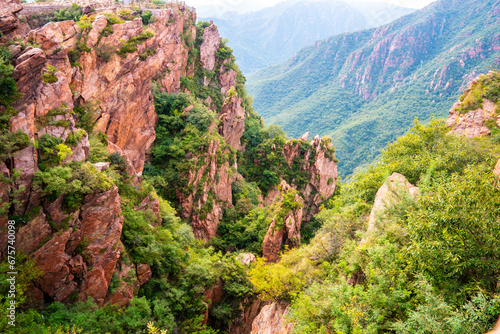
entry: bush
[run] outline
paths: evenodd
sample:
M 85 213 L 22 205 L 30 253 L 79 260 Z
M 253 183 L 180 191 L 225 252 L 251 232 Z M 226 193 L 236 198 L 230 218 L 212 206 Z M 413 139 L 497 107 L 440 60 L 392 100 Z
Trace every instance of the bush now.
M 111 56 L 116 53 L 116 48 L 108 44 L 101 44 L 103 45 L 99 45 L 96 49 L 96 55 L 101 59 L 106 62 L 110 60 Z
M 144 25 L 148 25 L 148 24 L 153 22 L 154 18 L 151 11 L 149 10 L 147 10 L 141 14 L 141 17 Z
M 57 73 L 58 71 L 55 67 L 51 65 L 47 65 L 47 69 L 43 72 L 42 78 L 44 83 L 48 83 L 49 84 L 54 83 L 58 81 L 58 79 L 55 75 L 56 71 Z

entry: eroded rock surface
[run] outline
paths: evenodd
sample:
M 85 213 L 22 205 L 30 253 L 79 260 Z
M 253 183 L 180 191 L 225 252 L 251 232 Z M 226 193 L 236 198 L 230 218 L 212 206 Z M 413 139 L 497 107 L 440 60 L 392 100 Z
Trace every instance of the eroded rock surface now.
M 288 311 L 288 305 L 284 304 L 273 303 L 263 306 L 258 315 L 254 320 L 252 324 L 252 329 L 251 334 L 287 334 L 291 332 L 293 328 L 293 325 L 289 323 L 285 323 L 284 318 Z
M 302 221 L 303 207 L 302 199 L 297 192 L 293 198 L 293 202 L 298 204 L 297 206 L 290 209 L 283 217 L 279 216 L 282 210 L 282 206 L 285 209 L 287 204 L 284 204 L 285 196 L 287 196 L 292 189 L 284 180 L 280 185 L 281 191 L 280 196 L 276 198 L 273 204 L 278 209 L 275 209 L 278 213 L 272 220 L 263 242 L 263 255 L 269 262 L 276 262 L 279 258 L 279 253 L 283 245 L 286 244 L 293 247 L 300 243 L 300 229 Z
M 469 138 L 489 135 L 492 132 L 485 122 L 492 120 L 494 124 L 500 125 L 500 117 L 497 116 L 497 108 L 495 103 L 483 97 L 480 108 L 463 112 L 460 109 L 465 106 L 465 99 L 462 99 L 455 103 L 450 110 L 446 125 L 451 128 L 450 134 L 467 136 Z M 466 97 L 474 88 L 480 81 L 480 76 L 472 80 L 461 97 Z M 486 75 L 489 76 L 493 76 L 492 71 Z
M 368 231 L 373 231 L 376 227 L 377 220 L 383 217 L 385 211 L 392 206 L 401 203 L 402 198 L 405 196 L 409 196 L 413 198 L 418 196 L 419 188 L 409 183 L 405 177 L 398 173 L 393 173 L 384 183 L 377 192 L 371 213 L 370 214 L 368 226 Z

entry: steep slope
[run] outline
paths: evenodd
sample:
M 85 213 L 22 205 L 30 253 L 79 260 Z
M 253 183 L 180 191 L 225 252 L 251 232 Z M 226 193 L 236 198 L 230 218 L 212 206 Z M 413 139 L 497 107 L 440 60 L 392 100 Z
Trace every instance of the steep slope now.
M 220 17 L 210 17 L 203 20 L 213 20 L 218 26 L 222 37 L 229 39 L 229 44 L 233 49 L 239 64 L 244 73 L 251 73 L 268 66 L 277 64 L 289 58 L 301 48 L 318 40 L 334 35 L 366 29 L 384 24 L 413 11 L 413 10 L 390 5 L 374 7 L 369 4 L 355 8 L 346 2 L 338 1 L 286 1 L 260 11 L 242 14 L 228 13 Z
M 27 295 L 28 306 L 63 307 L 78 301 L 87 301 L 94 306 L 116 305 L 99 311 L 105 312 L 130 304 L 132 311 L 139 303 L 157 311 L 155 318 L 188 334 L 209 324 L 224 329 L 239 312 L 243 298 L 251 295 L 251 288 L 232 244 L 214 249 L 206 244 L 217 237 L 227 241 L 229 236 L 219 229 L 222 220 L 230 226 L 238 225 L 244 219 L 261 224 L 258 229 L 249 232 L 258 242 L 255 253 L 276 261 L 285 246 L 295 247 L 300 244 L 302 222 L 307 222 L 336 188 L 336 161 L 330 138 L 291 140 L 274 127 L 266 129 L 260 117 L 254 113 L 244 87 L 244 78 L 238 68 L 231 50 L 220 37 L 216 26 L 206 22 L 196 23 L 195 9 L 173 2 L 169 8 L 147 11 L 134 7 L 99 8 L 83 16 L 81 7 L 73 5 L 70 13 L 76 20 L 65 20 L 69 7 L 54 13 L 37 12 L 36 3 L 30 9 L 46 24 L 25 34 L 16 17 L 21 5 L 14 1 L 15 6 L 1 17 L 0 26 L 9 37 L 3 37 L 0 47 L 0 173 L 0 231 L 0 258 L 9 257 L 12 244 L 27 257 L 19 258 L 19 267 L 27 269 L 19 290 Z M 115 326 L 122 326 L 131 332 L 145 329 L 125 320 L 121 323 L 105 323 L 101 332 L 120 332 Z M 285 174 L 257 175 L 256 170 L 280 157 L 278 168 Z M 259 220 L 253 214 L 265 210 L 265 219 Z M 246 198 L 246 190 L 255 195 L 254 202 Z M 258 150 L 260 162 L 249 158 Z M 169 203 L 176 206 L 180 219 Z
M 443 112 L 460 94 L 471 78 L 497 63 L 500 52 L 500 34 L 496 28 L 500 19 L 500 3 L 494 0 L 482 1 L 463 1 L 443 0 L 380 28 L 328 38 L 302 50 L 290 60 L 278 66 L 263 70 L 249 77 L 249 90 L 254 99 L 256 110 L 268 121 L 282 126 L 291 136 L 298 137 L 305 131 L 332 136 L 340 160 L 341 175 L 349 174 L 358 166 L 372 161 L 384 145 L 403 133 L 415 117 L 428 121 L 431 115 L 444 116 Z
M 364 170 L 356 172 L 315 218 L 324 223 L 312 241 L 283 255 L 279 263 L 267 263 L 258 258 L 250 271 L 250 278 L 262 300 L 259 305 L 266 304 L 252 320 L 253 333 L 313 333 L 328 332 L 419 333 L 486 333 L 494 327 L 499 313 L 497 287 L 500 249 L 496 246 L 500 233 L 500 186 L 500 125 L 500 72 L 491 71 L 472 80 L 457 102 L 450 110 L 448 119 L 435 119 L 425 125 L 417 121 L 409 131 L 384 149 L 377 163 Z M 250 318 L 255 305 L 244 313 Z

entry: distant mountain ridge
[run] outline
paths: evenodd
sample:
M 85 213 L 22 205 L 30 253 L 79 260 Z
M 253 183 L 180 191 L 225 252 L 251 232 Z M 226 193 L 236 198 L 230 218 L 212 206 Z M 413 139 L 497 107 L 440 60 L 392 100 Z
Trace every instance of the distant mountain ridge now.
M 500 0 L 471 1 L 443 0 L 379 28 L 331 37 L 303 49 L 291 59 L 280 65 L 264 69 L 248 77 L 248 87 L 256 109 L 268 122 L 280 125 L 293 137 L 297 137 L 308 131 L 315 134 L 332 136 L 340 159 L 339 167 L 343 175 L 349 174 L 358 166 L 373 161 L 382 147 L 404 133 L 416 116 L 425 121 L 433 115 L 443 117 L 470 79 L 498 63 L 500 55 Z
M 384 4 L 367 5 L 360 9 L 342 1 L 287 1 L 259 11 L 242 14 L 234 13 L 227 13 L 218 18 L 214 17 L 203 18 L 199 20 L 213 21 L 218 27 L 222 37 L 229 39 L 229 44 L 233 49 L 241 68 L 244 73 L 250 73 L 268 66 L 277 64 L 291 57 L 301 48 L 314 42 L 333 35 L 366 29 L 389 22 L 415 10 Z

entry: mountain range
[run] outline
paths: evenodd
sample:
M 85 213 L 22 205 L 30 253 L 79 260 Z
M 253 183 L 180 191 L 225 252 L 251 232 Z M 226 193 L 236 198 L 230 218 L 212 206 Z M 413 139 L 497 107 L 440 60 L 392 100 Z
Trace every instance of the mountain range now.
M 340 1 L 301 1 L 291 0 L 257 11 L 240 14 L 235 12 L 226 13 L 216 17 L 208 17 L 199 19 L 205 21 L 212 21 L 218 26 L 221 36 L 229 40 L 228 44 L 233 50 L 240 67 L 245 74 L 251 73 L 268 66 L 275 65 L 291 57 L 301 48 L 321 39 L 334 35 L 366 29 L 387 23 L 403 15 L 411 13 L 413 9 L 399 7 L 383 3 L 348 3 Z
M 496 0 L 474 1 L 441 0 L 382 27 L 338 35 L 317 42 L 301 50 L 289 60 L 279 65 L 267 68 L 248 76 L 248 89 L 254 100 L 255 109 L 268 122 L 280 125 L 293 137 L 297 137 L 308 131 L 315 134 L 332 136 L 340 161 L 339 167 L 342 175 L 348 175 L 358 166 L 372 162 L 386 144 L 404 133 L 416 117 L 425 122 L 433 116 L 442 117 L 474 76 L 497 65 L 500 54 L 500 32 L 498 28 L 500 17 L 500 2 Z

